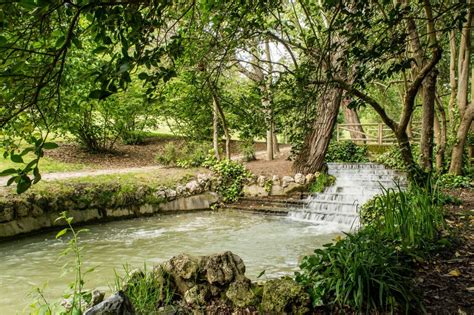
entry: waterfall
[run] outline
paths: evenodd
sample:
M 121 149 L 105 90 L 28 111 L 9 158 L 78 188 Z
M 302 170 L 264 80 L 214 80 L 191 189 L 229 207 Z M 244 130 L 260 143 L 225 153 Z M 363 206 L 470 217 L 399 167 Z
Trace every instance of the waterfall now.
M 387 188 L 393 188 L 398 184 L 402 186 L 406 185 L 406 180 L 403 174 L 394 170 L 388 169 L 382 165 L 371 163 L 328 163 L 328 173 L 336 178 L 334 185 L 326 188 L 323 192 L 314 194 L 306 198 L 304 207 L 291 209 L 288 214 L 291 219 L 300 220 L 311 221 L 321 225 L 330 223 L 339 225 L 344 230 L 356 229 L 359 225 L 359 217 L 358 210 L 360 206 L 382 191 L 382 187 Z

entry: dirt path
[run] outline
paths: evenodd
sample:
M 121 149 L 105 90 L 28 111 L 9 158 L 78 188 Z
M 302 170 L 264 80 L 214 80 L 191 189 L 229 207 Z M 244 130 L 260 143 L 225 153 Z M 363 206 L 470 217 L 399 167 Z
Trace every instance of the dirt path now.
M 104 175 L 119 174 L 134 173 L 152 171 L 165 168 L 164 166 L 158 165 L 152 166 L 133 167 L 117 168 L 109 168 L 89 170 L 85 170 L 70 172 L 46 173 L 42 174 L 42 181 L 64 180 L 74 178 Z M 258 163 L 262 165 L 275 163 L 284 157 L 290 150 L 289 146 L 281 149 L 281 152 L 278 157 L 280 158 L 273 161 L 265 161 L 259 159 L 264 159 L 266 155 L 266 151 L 257 151 L 256 153 L 257 161 L 250 162 L 248 165 Z M 5 186 L 8 180 L 8 177 L 0 178 L 0 186 Z M 232 160 L 240 160 L 244 157 L 240 154 L 235 154 L 237 155 L 232 156 Z M 250 168 L 253 172 L 252 168 Z

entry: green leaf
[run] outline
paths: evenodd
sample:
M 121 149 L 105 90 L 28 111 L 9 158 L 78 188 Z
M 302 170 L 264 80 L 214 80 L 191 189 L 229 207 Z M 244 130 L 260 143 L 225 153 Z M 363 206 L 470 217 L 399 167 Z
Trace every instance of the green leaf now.
M 68 229 L 69 228 L 65 228 L 63 229 L 56 234 L 56 239 L 60 238 L 62 236 L 67 233 Z
M 89 98 L 96 99 L 97 99 L 101 100 L 106 98 L 112 94 L 111 92 L 103 90 L 94 90 L 89 94 Z
M 24 192 L 30 188 L 31 186 L 31 179 L 26 175 L 21 175 L 17 185 L 17 193 L 20 194 Z
M 140 72 L 142 73 L 138 74 L 138 78 L 141 80 L 146 80 L 148 78 L 148 74 L 144 72 Z
M 6 46 L 7 42 L 7 38 L 4 36 L 0 36 L 0 46 Z
M 47 150 L 51 149 L 55 149 L 59 147 L 60 146 L 56 143 L 52 142 L 45 142 L 43 145 L 43 149 L 47 149 Z
M 82 43 L 77 37 L 73 37 L 72 40 L 73 43 L 77 48 L 82 49 Z
M 18 172 L 16 169 L 12 168 L 9 168 L 11 169 L 2 170 L 4 171 L 0 172 L 0 177 L 7 176 L 14 174 L 15 174 Z
M 96 48 L 91 52 L 94 54 L 98 54 L 103 53 L 108 51 L 108 48 L 104 46 L 100 46 Z
M 29 147 L 25 149 L 20 153 L 20 156 L 23 156 L 30 152 L 34 151 L 34 148 L 33 147 Z
M 66 38 L 63 34 L 63 36 L 59 37 L 56 42 L 54 47 L 59 48 L 63 46 L 66 40 Z
M 19 176 L 14 176 L 10 178 L 7 182 L 7 186 L 10 186 L 14 182 L 18 180 Z
M 11 157 L 11 161 L 15 163 L 24 163 L 23 159 L 21 155 L 12 154 Z

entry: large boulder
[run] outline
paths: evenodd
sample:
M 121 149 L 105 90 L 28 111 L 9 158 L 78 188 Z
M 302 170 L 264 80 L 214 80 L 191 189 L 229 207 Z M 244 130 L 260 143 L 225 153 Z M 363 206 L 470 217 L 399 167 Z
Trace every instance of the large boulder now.
M 263 286 L 263 294 L 261 304 L 261 308 L 264 313 L 275 314 L 306 314 L 310 312 L 310 297 L 303 287 L 290 278 L 281 278 L 283 279 L 268 280 Z
M 198 274 L 200 263 L 200 259 L 196 257 L 189 255 L 185 254 L 181 254 L 173 257 L 161 265 L 162 270 L 172 277 L 178 291 L 182 295 L 191 288 L 196 285 L 196 281 Z
M 295 183 L 302 185 L 304 185 L 306 180 L 305 176 L 303 174 L 299 173 L 297 173 L 296 175 L 295 173 L 294 179 Z
M 201 192 L 202 192 L 202 188 L 199 184 L 197 180 L 192 180 L 186 184 L 186 188 L 188 192 L 192 195 L 197 194 Z
M 254 306 L 258 303 L 258 299 L 254 292 L 252 288 L 251 281 L 248 279 L 240 279 L 235 281 L 230 284 L 228 289 L 226 292 L 226 297 L 232 302 L 235 307 L 241 308 L 245 308 L 250 306 Z
M 217 284 L 221 286 L 225 286 L 236 280 L 244 277 L 245 270 L 245 266 L 241 258 L 229 251 L 221 254 L 216 254 L 202 257 L 201 261 L 200 272 L 205 280 L 210 284 Z

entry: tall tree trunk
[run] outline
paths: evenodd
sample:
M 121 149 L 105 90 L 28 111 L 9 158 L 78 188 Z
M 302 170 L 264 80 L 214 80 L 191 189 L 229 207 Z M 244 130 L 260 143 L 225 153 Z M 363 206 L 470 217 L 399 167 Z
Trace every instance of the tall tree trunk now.
M 457 132 L 455 145 L 454 144 L 451 156 L 451 162 L 449 170 L 449 173 L 456 175 L 461 175 L 462 171 L 463 161 L 463 156 L 466 139 L 472 122 L 474 118 L 474 106 L 472 105 L 466 109 L 462 118 Z
M 343 93 L 342 89 L 334 87 L 329 87 L 327 91 L 320 96 L 315 120 L 311 131 L 306 137 L 304 141 L 303 148 L 296 158 L 293 166 L 296 171 L 304 174 L 313 173 L 322 169 L 324 164 L 324 158 L 329 145 L 341 102 Z
M 214 155 L 217 160 L 220 160 L 219 150 L 219 146 L 218 127 L 218 123 L 219 117 L 217 105 L 215 100 L 213 96 L 213 145 Z
M 225 154 L 227 159 L 231 158 L 230 146 L 230 142 L 231 140 L 229 131 L 225 115 L 222 108 L 217 90 L 215 86 L 212 82 L 208 81 L 208 85 L 211 91 L 211 94 L 213 99 L 213 103 L 221 121 L 224 132 L 225 138 Z
M 427 76 L 424 81 L 422 90 L 423 94 L 423 103 L 422 128 L 420 144 L 421 157 L 420 159 L 421 165 L 424 171 L 429 172 L 432 170 L 433 154 L 433 136 L 434 134 L 433 129 L 435 110 L 436 83 L 437 75 L 437 70 L 433 69 Z
M 436 152 L 436 167 L 438 171 L 442 171 L 444 167 L 445 155 L 447 140 L 447 120 L 445 111 L 443 105 L 440 100 L 438 96 L 436 98 L 436 110 L 437 108 L 435 119 L 436 146 L 437 147 Z
M 274 160 L 274 127 L 273 114 L 271 92 L 272 77 L 273 73 L 273 69 L 271 61 L 271 55 L 270 51 L 269 42 L 267 38 L 265 41 L 265 55 L 268 62 L 268 72 L 267 76 L 264 80 L 264 100 L 262 100 L 262 103 L 266 119 L 267 131 L 267 160 Z
M 450 66 L 449 64 L 450 87 L 451 91 L 448 105 L 448 109 L 449 121 L 451 126 L 451 130 L 454 134 L 456 124 L 455 121 L 455 110 L 457 91 L 456 68 L 456 35 L 455 30 L 451 31 L 449 36 L 450 50 Z
M 275 130 L 275 123 L 274 121 L 272 126 L 273 142 L 273 153 L 275 154 L 279 154 L 280 152 L 280 150 L 277 136 Z
M 366 136 L 363 127 L 361 126 L 359 117 L 356 109 L 352 109 L 348 107 L 350 100 L 349 98 L 345 98 L 342 102 L 343 112 L 344 116 L 344 120 L 347 124 L 351 124 L 348 129 L 350 134 L 351 140 L 357 143 L 366 143 Z

